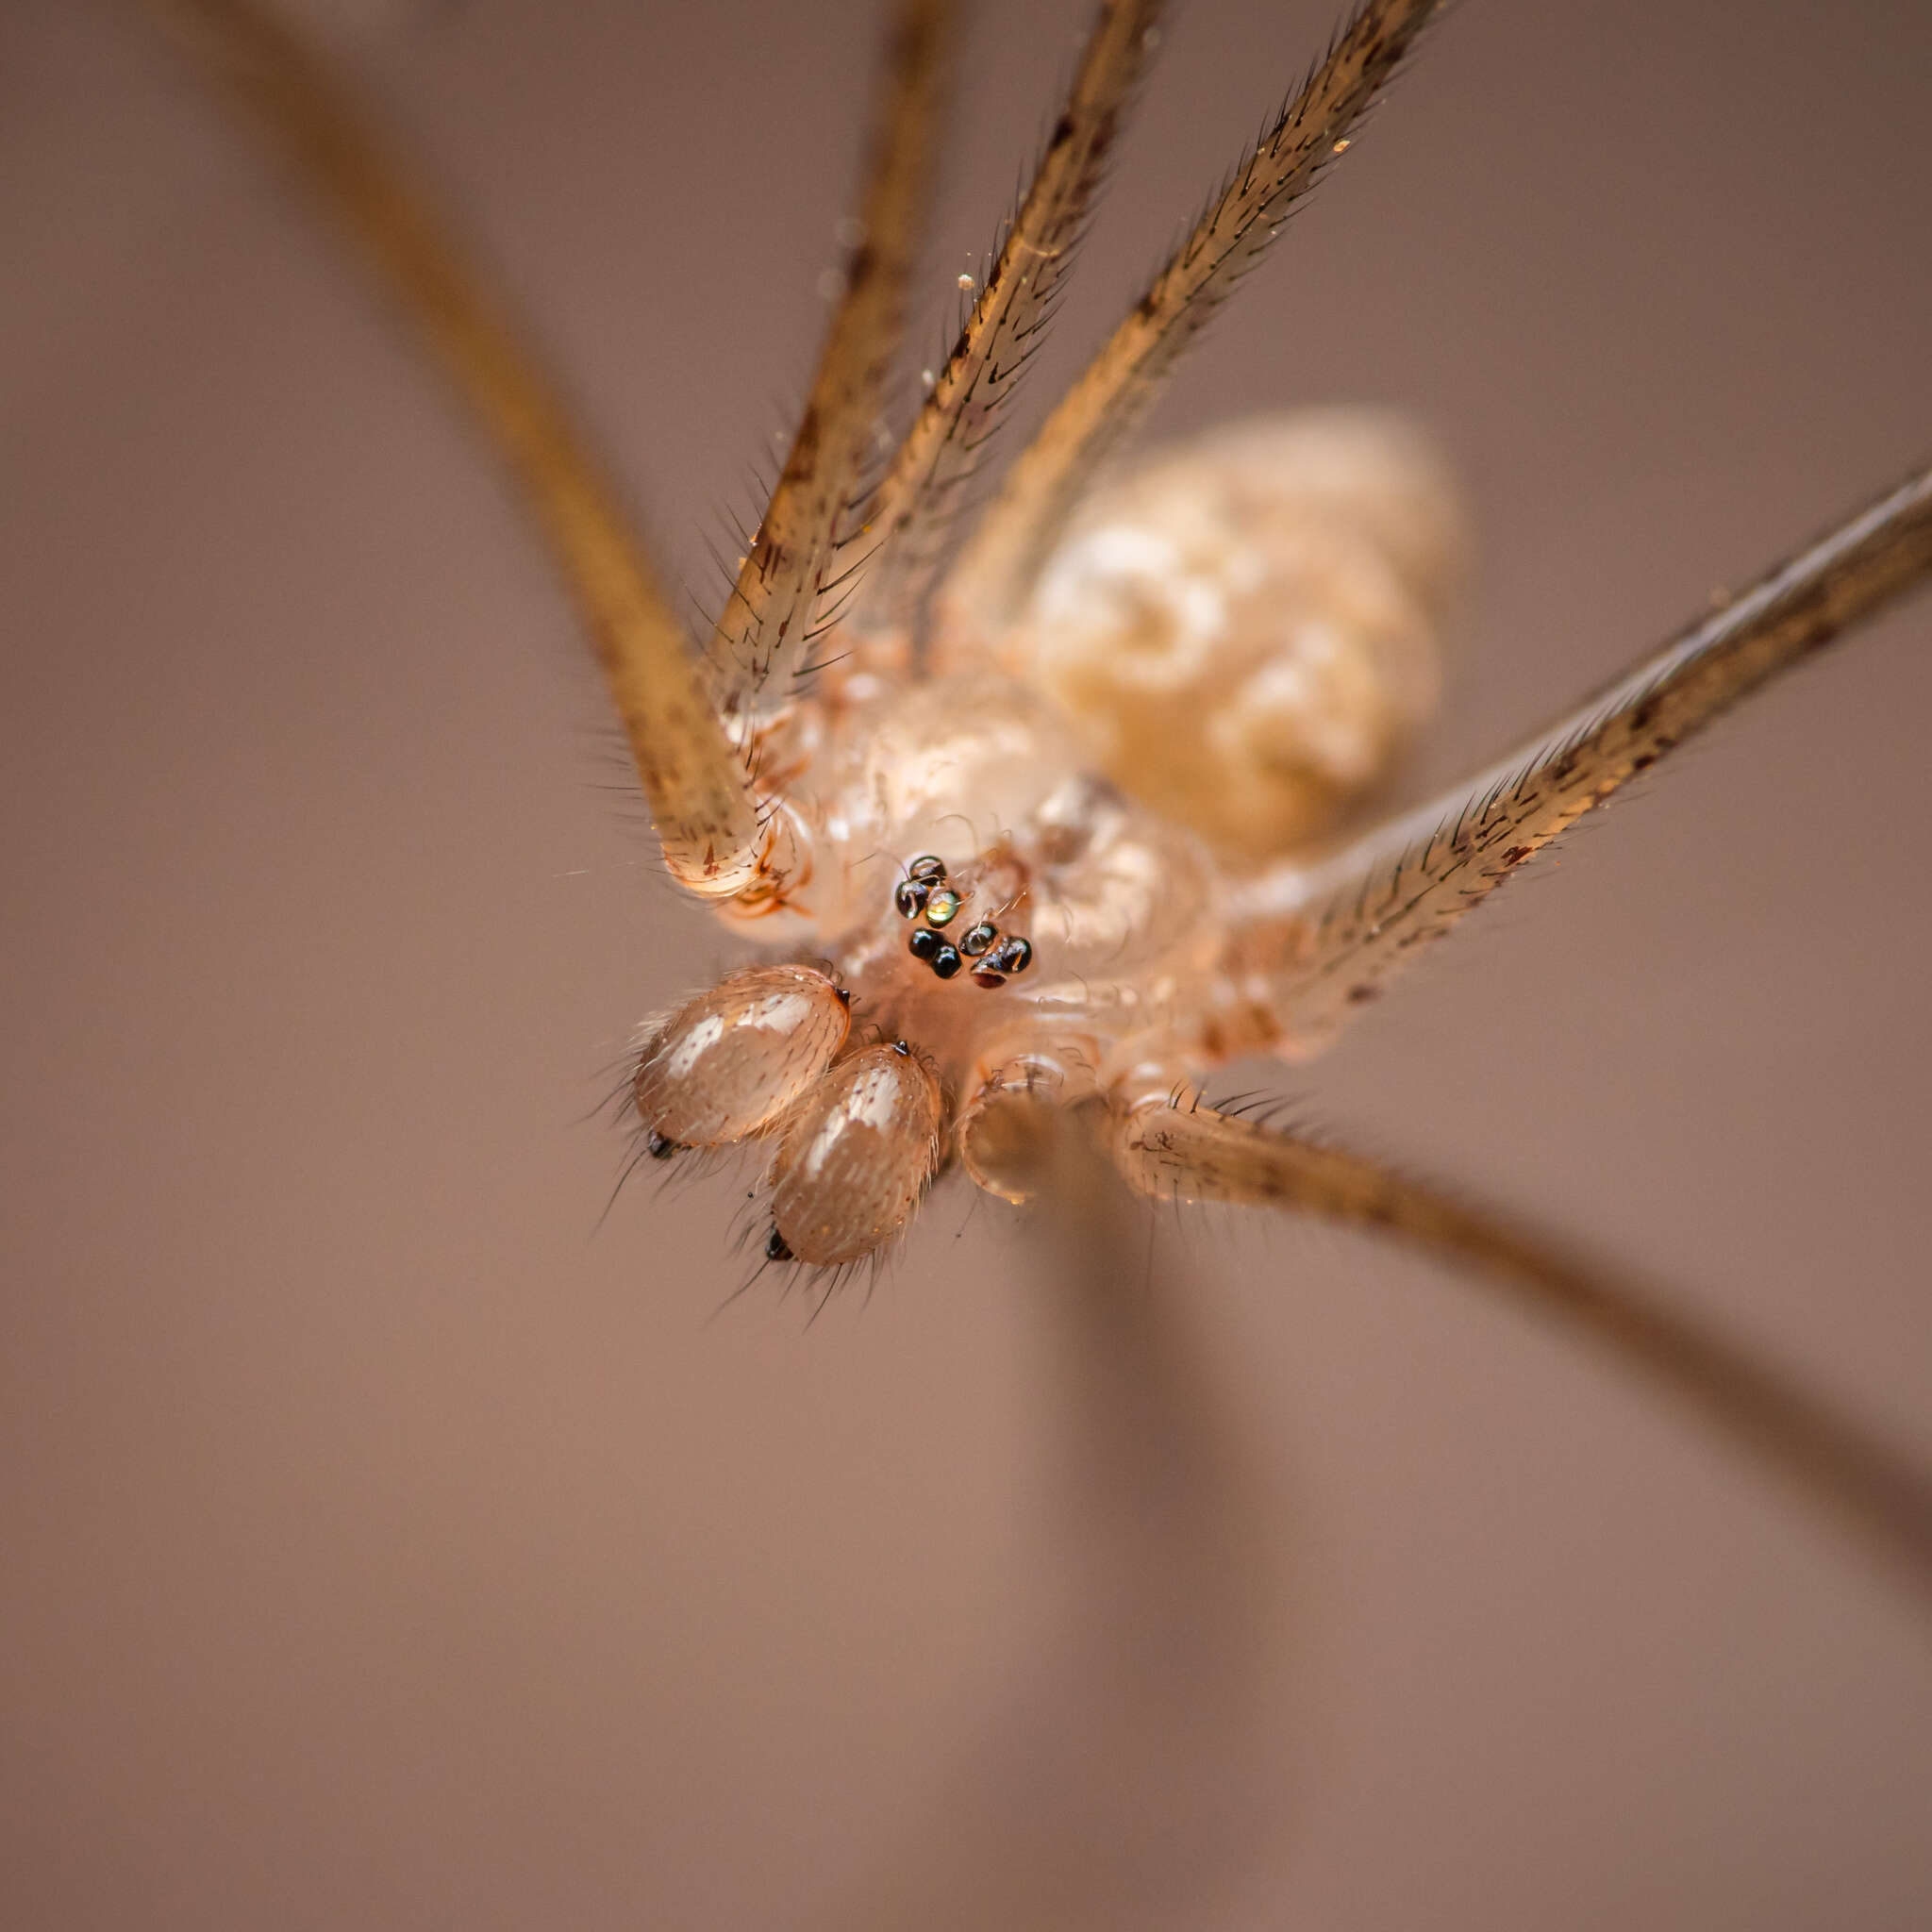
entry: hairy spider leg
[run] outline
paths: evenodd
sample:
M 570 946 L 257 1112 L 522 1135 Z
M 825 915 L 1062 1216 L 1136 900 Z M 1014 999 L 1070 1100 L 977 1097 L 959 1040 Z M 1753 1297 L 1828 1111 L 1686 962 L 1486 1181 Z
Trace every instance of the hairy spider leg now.
M 1218 196 L 1017 459 L 941 591 L 941 629 L 1000 627 L 1016 616 L 1097 471 L 1142 422 L 1187 348 L 1261 257 L 1304 196 L 1349 144 L 1356 125 L 1387 88 L 1443 0 L 1366 0 Z
M 1932 1593 L 1932 1485 L 1895 1454 L 1751 1356 L 1642 1289 L 1616 1280 L 1503 1215 L 1416 1183 L 1374 1160 L 1161 1092 L 1125 1087 L 1111 1097 L 1105 1128 L 1107 1150 L 1131 1186 L 1153 1198 L 1269 1206 L 1387 1233 L 1462 1264 L 1464 1270 L 1543 1318 L 1556 1320 L 1633 1371 L 1638 1378 L 1684 1401 L 1738 1444 L 1825 1504 L 1901 1564 L 1920 1589 Z
M 476 275 L 408 166 L 366 122 L 348 91 L 301 36 L 250 0 L 147 0 L 147 4 L 279 152 L 304 188 L 412 323 L 512 475 L 578 608 L 625 731 L 672 877 L 691 893 L 718 900 L 756 883 L 767 841 L 742 755 L 726 737 L 683 628 L 660 589 L 644 542 L 586 436 L 526 343 L 526 334 Z
M 853 621 L 863 629 L 906 634 L 917 647 L 966 491 L 1046 335 L 1131 101 L 1156 44 L 1161 0 L 1104 0 L 1053 131 L 957 341 L 893 456 L 863 525 L 841 552 L 858 565 L 876 552 L 878 561 L 867 572 Z
M 845 263 L 843 288 L 791 450 L 708 649 L 735 724 L 749 727 L 756 713 L 787 704 L 795 675 L 807 668 L 821 597 L 842 569 L 835 564 L 841 527 L 864 494 L 865 472 L 902 334 L 908 284 L 924 213 L 944 60 L 954 12 L 948 0 L 902 0 L 891 31 L 862 201 L 859 235 Z
M 1431 802 L 1367 830 L 1318 862 L 1285 862 L 1239 891 L 1234 900 L 1230 1029 L 1259 1011 L 1274 1043 L 1291 1052 L 1315 1050 L 1428 942 L 1442 936 L 1535 854 L 1729 707 L 1894 600 L 1921 587 L 1932 570 L 1932 467 L 1926 467 L 1854 514 L 1721 609 L 1704 616 L 1528 743 Z

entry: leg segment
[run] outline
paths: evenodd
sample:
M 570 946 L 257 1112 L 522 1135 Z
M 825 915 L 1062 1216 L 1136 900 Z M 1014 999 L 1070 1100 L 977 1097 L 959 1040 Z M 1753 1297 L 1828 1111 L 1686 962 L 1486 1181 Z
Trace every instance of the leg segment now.
M 1355 838 L 1325 861 L 1278 867 L 1241 891 L 1232 906 L 1235 976 L 1247 995 L 1271 1008 L 1290 1039 L 1304 1049 L 1323 1042 L 1422 946 L 1446 932 L 1525 860 L 1728 707 L 1932 575 L 1932 467 L 1854 515 L 1723 609 L 1705 618 L 1533 741 L 1437 800 Z
M 946 624 L 994 628 L 1015 617 L 1095 472 L 1144 418 L 1186 348 L 1258 259 L 1295 207 L 1349 142 L 1358 122 L 1391 79 L 1441 0 L 1365 0 L 1324 59 L 1255 148 L 1021 456 L 948 580 Z
M 820 590 L 831 580 L 840 522 L 859 499 L 872 443 L 900 340 L 908 282 L 924 210 L 951 8 L 947 0 L 902 0 L 895 22 L 860 217 L 863 232 L 847 263 L 846 282 L 791 451 L 709 647 L 710 661 L 731 688 L 730 712 L 748 721 L 769 684 L 772 704 L 783 704 L 792 675 L 805 667 Z
M 1146 65 L 1161 0 L 1105 0 L 1060 117 L 961 334 L 892 461 L 865 526 L 847 546 L 856 553 L 882 552 L 865 590 L 861 620 L 869 628 L 918 632 L 961 495 L 1044 335 L 1105 172 L 1130 96 Z
M 578 608 L 625 731 L 672 876 L 704 897 L 728 897 L 757 880 L 765 841 L 748 774 L 710 705 L 680 624 L 658 588 L 643 546 L 590 446 L 513 325 L 458 248 L 408 168 L 367 124 L 346 88 L 312 48 L 252 0 L 148 0 L 237 108 L 261 129 L 315 202 L 413 324 L 508 465 Z
M 1460 1265 L 1522 1305 L 1560 1319 L 1652 1383 L 1670 1389 L 1770 1465 L 1829 1503 L 1904 1561 L 1921 1587 L 1932 1591 L 1932 1484 L 1746 1353 L 1640 1292 L 1620 1285 L 1504 1219 L 1435 1192 L 1362 1158 L 1217 1113 L 1159 1098 L 1117 1103 L 1108 1117 L 1108 1151 L 1132 1186 L 1152 1197 L 1274 1206 L 1384 1231 Z

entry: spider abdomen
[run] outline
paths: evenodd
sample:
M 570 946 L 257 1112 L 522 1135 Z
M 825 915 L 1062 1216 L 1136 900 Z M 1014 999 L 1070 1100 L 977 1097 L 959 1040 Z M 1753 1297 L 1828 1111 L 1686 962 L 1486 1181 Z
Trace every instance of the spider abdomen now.
M 1001 664 L 1048 695 L 1073 721 L 1092 761 L 1126 791 L 1194 831 L 1236 864 L 1267 859 L 1307 843 L 1384 779 L 1437 701 L 1439 636 L 1464 576 L 1463 521 L 1441 462 L 1423 439 L 1398 418 L 1336 408 L 1235 424 L 1149 457 L 1095 497 L 1046 566 L 1032 602 L 996 648 Z

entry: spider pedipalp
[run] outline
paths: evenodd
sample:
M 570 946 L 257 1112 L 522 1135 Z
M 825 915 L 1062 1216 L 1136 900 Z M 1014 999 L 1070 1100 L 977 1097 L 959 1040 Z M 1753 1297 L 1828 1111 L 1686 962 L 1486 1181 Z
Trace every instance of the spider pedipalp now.
M 889 1241 L 908 1221 L 938 1165 L 942 1100 L 939 1083 L 924 1062 L 903 1041 L 860 1049 L 830 1068 L 800 1100 L 789 1117 L 769 1175 L 774 1231 L 794 1258 L 815 1267 L 834 1267 L 865 1257 Z
M 822 972 L 798 963 L 743 968 L 688 1002 L 656 1025 L 639 1057 L 632 1081 L 633 1101 L 653 1158 L 663 1158 L 683 1147 L 714 1147 L 743 1140 L 766 1128 L 830 1065 L 847 1038 L 850 994 Z

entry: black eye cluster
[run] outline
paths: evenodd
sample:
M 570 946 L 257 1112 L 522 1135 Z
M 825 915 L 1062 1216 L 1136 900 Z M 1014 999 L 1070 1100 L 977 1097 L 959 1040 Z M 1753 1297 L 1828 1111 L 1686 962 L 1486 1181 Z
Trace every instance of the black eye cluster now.
M 1005 984 L 1007 976 L 1024 972 L 1032 960 L 1032 946 L 1024 937 L 1004 937 L 991 922 L 981 921 L 961 933 L 956 945 L 942 933 L 962 908 L 961 897 L 947 882 L 943 861 L 930 855 L 914 859 L 895 891 L 894 904 L 901 916 L 911 921 L 924 914 L 926 923 L 912 932 L 908 946 L 912 956 L 929 964 L 936 976 L 946 980 L 956 975 L 968 958 L 975 962 L 971 974 L 975 984 L 990 991 Z

